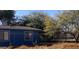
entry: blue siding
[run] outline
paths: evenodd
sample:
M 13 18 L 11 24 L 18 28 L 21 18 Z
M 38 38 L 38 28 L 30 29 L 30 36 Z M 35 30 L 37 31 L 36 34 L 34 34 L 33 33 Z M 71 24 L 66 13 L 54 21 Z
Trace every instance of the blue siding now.
M 39 42 L 40 38 L 39 32 L 35 31 L 33 33 L 33 43 L 36 44 Z
M 24 31 L 27 31 L 27 30 L 19 30 L 18 28 L 17 30 L 9 30 L 9 29 L 5 29 L 5 30 L 3 29 L 3 31 L 8 31 L 9 32 L 9 40 L 0 40 L 0 46 L 3 46 L 4 45 L 4 46 L 8 46 L 10 43 L 11 45 L 22 45 L 22 44 L 26 44 L 26 45 L 33 45 L 33 44 L 37 44 L 40 39 L 39 31 L 32 31 L 32 39 L 31 40 L 24 40 Z M 29 31 L 29 30 L 28 31 Z
M 11 44 L 14 45 L 19 45 L 23 44 L 24 40 L 24 32 L 21 30 L 11 30 L 10 32 L 10 36 Z
M 0 40 L 0 46 L 9 46 L 9 41 L 2 40 L 1 42 Z

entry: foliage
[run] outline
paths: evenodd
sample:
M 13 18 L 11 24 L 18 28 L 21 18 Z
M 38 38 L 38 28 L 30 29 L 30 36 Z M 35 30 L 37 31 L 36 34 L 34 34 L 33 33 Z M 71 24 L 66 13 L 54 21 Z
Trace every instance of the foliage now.
M 13 22 L 14 18 L 15 11 L 11 10 L 0 10 L 0 19 L 2 23 L 2 25 L 6 24 L 4 25 L 9 25 L 11 22 L 12 20 Z
M 58 25 L 61 25 L 57 27 L 61 27 L 66 31 L 73 31 L 79 27 L 79 19 L 78 21 L 79 17 L 79 11 L 75 10 L 77 11 L 65 11 L 61 14 L 60 14 L 58 18 L 59 18 L 58 23 Z
M 44 13 L 38 12 L 39 13 L 35 12 L 27 16 L 24 16 L 23 18 L 23 22 L 25 23 L 22 23 L 26 26 L 32 27 L 35 28 L 42 29 L 43 31 L 43 28 L 44 24 L 43 26 L 44 18 L 46 15 Z
M 61 15 L 60 13 L 58 17 L 59 18 L 58 22 L 57 26 L 58 24 L 58 28 L 59 27 L 64 31 L 72 32 L 74 34 L 74 38 L 77 40 L 78 40 L 79 34 L 79 11 L 77 10 L 72 10 L 68 11 L 64 11 Z
M 45 17 L 44 26 L 45 35 L 49 38 L 53 37 L 54 32 L 55 28 L 55 24 L 51 18 L 49 17 Z

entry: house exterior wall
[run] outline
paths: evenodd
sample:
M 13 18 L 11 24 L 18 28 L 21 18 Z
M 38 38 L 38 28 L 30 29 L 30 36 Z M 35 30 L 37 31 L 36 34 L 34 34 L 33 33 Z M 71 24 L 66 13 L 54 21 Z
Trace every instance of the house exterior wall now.
M 10 30 L 10 34 L 11 44 L 14 45 L 22 45 L 20 44 L 32 45 L 38 43 L 36 41 L 38 40 L 39 36 L 39 32 L 35 31 L 27 30 Z M 32 36 L 30 40 L 29 39 L 25 39 L 25 32 L 30 32 L 32 33 Z M 28 33 L 26 33 L 26 34 L 27 34 Z
M 24 32 L 21 30 L 10 30 L 10 44 L 13 45 L 19 45 L 23 44 L 24 40 Z
M 41 39 L 40 37 L 40 33 L 36 31 L 34 31 L 33 34 L 33 44 L 38 44 Z
M 11 29 L 12 30 L 6 29 L 2 29 L 2 31 L 6 31 L 9 32 L 9 40 L 0 40 L 0 46 L 1 46 L 5 45 L 4 46 L 8 45 L 6 46 L 11 45 L 23 45 L 21 44 L 31 45 L 36 44 L 40 38 L 39 39 L 40 34 L 39 36 L 39 31 L 35 31 L 31 30 L 33 31 L 29 30 L 18 30 L 20 29 L 15 30 Z M 32 34 L 32 38 L 29 40 L 24 38 L 24 32 L 31 32 Z M 0 31 L 1 31 L 1 30 L 0 29 Z

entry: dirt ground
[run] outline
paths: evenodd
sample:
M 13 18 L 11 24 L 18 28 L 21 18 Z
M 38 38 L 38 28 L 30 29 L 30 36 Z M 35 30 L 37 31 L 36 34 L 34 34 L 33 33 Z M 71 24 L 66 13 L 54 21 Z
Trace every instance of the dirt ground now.
M 15 47 L 11 46 L 8 47 L 8 49 L 79 49 L 79 43 L 69 43 L 65 42 L 63 43 L 56 43 L 49 45 L 41 45 L 29 46 L 23 45 Z

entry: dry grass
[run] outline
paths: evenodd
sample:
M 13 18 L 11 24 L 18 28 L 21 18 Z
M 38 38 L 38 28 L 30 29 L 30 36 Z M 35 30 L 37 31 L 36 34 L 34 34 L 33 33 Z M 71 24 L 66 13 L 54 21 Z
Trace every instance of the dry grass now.
M 23 45 L 16 47 L 13 48 L 16 49 L 79 49 L 79 43 L 68 43 L 64 42 L 66 43 L 55 43 L 51 45 L 42 45 L 30 46 Z M 11 46 L 7 48 L 9 48 L 9 49 L 14 47 Z

